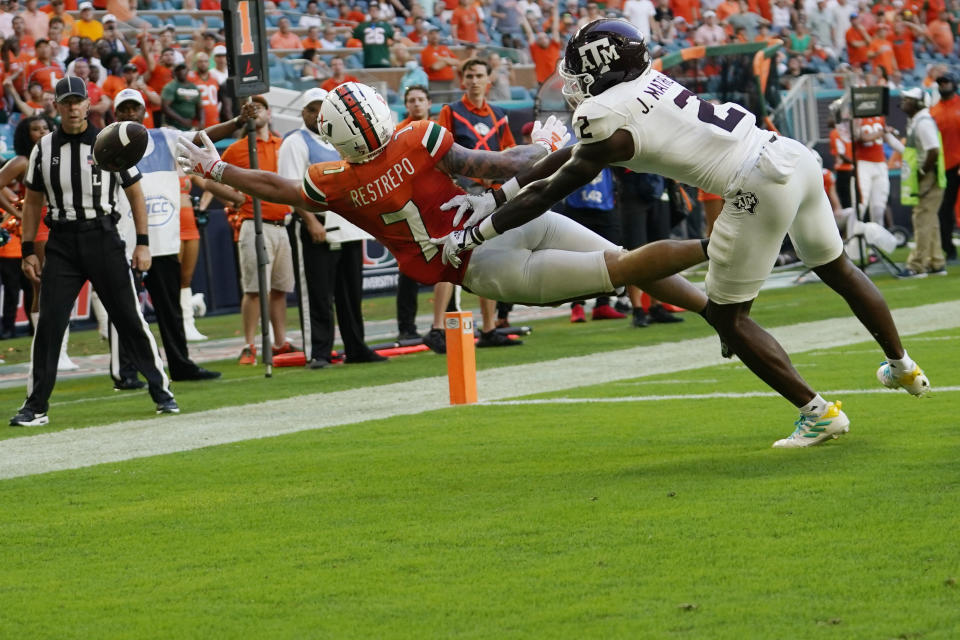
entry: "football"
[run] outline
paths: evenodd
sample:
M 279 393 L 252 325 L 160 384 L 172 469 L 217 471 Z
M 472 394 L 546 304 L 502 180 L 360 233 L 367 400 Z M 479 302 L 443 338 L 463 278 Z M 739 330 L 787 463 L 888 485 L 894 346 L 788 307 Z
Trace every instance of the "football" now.
M 148 143 L 148 131 L 142 124 L 130 121 L 112 123 L 104 128 L 97 136 L 93 150 L 94 159 L 97 165 L 103 169 L 111 172 L 127 170 L 137 164 L 142 158 Z

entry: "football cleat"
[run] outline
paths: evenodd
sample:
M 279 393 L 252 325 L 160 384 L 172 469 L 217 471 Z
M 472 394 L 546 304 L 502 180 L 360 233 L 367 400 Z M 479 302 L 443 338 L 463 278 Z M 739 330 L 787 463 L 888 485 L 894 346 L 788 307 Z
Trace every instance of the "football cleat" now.
M 573 304 L 571 306 L 571 310 L 570 323 L 582 323 L 586 322 L 583 305 L 579 304 Z
M 244 347 L 238 360 L 238 364 L 243 365 L 256 365 L 257 361 L 256 356 L 256 347 L 251 344 Z
M 776 441 L 772 446 L 776 448 L 797 448 L 813 446 L 830 439 L 834 439 L 848 432 L 850 422 L 846 415 L 841 411 L 842 402 L 828 403 L 826 412 L 822 416 L 802 415 L 796 420 L 794 432 L 786 438 Z
M 429 332 L 423 336 L 422 341 L 428 347 L 435 353 L 440 354 L 446 354 L 445 330 L 437 328 L 432 328 Z
M 903 388 L 909 393 L 917 397 L 921 397 L 930 391 L 930 384 L 928 379 L 920 368 L 915 365 L 912 371 L 897 376 L 889 365 L 885 360 L 877 371 L 877 378 L 885 387 L 893 389 Z
M 617 311 L 610 304 L 605 304 L 603 305 L 599 305 L 594 307 L 591 314 L 591 320 L 597 320 L 622 319 L 626 318 L 626 315 Z

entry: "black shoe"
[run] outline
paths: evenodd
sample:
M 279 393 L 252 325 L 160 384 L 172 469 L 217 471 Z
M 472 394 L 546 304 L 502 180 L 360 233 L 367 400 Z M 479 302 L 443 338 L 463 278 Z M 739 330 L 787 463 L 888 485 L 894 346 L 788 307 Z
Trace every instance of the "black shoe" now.
M 437 328 L 432 328 L 428 333 L 423 336 L 422 341 L 427 346 L 434 352 L 438 354 L 446 354 L 445 331 Z
M 136 378 L 124 378 L 118 381 L 114 381 L 114 391 L 137 390 L 147 387 L 146 383 Z
M 42 412 L 37 412 L 25 407 L 20 409 L 16 415 L 9 422 L 10 426 L 41 426 L 49 423 L 49 419 L 46 413 Z
M 329 368 L 332 364 L 329 359 L 321 358 L 312 358 L 305 366 L 306 368 L 314 370 L 317 369 Z
M 187 375 L 178 377 L 171 377 L 175 381 L 195 381 L 216 379 L 222 376 L 221 372 L 211 371 L 198 366 L 195 371 Z
M 913 270 L 909 268 L 903 268 L 895 277 L 899 279 L 918 279 L 927 277 L 927 272 L 918 272 Z
M 633 311 L 632 326 L 636 328 L 643 328 L 649 326 L 651 320 L 649 315 L 641 308 L 635 308 Z
M 621 313 L 627 314 L 632 310 L 632 306 L 628 303 L 618 298 L 614 306 L 615 310 Z
M 485 333 L 481 332 L 479 340 L 476 345 L 478 348 L 491 347 L 495 347 L 518 346 L 523 344 L 523 341 L 511 338 L 507 335 L 499 333 L 495 330 Z
M 401 331 L 398 335 L 397 342 L 401 342 L 411 340 L 416 340 L 420 339 L 420 335 L 415 331 Z
M 673 323 L 684 322 L 683 318 L 679 317 L 668 311 L 662 306 L 662 305 L 654 305 L 649 308 L 649 314 L 652 322 L 663 323 Z
M 13 329 L 7 329 L 0 332 L 0 340 L 11 339 L 15 337 L 15 333 Z
M 368 353 L 354 359 L 347 358 L 345 361 L 346 364 L 372 363 L 381 362 L 389 361 L 389 358 L 379 354 L 374 351 L 369 351 Z
M 176 414 L 180 413 L 180 408 L 173 397 L 161 402 L 156 405 L 156 414 Z

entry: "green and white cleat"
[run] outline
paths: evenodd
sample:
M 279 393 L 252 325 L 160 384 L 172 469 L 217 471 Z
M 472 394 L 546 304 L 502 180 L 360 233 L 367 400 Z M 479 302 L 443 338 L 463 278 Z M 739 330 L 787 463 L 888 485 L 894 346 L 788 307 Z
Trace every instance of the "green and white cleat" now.
M 776 448 L 796 448 L 813 446 L 830 439 L 834 439 L 848 432 L 850 422 L 848 418 L 841 410 L 842 402 L 828 403 L 826 412 L 820 417 L 801 414 L 795 423 L 795 430 L 789 437 L 776 441 L 772 446 Z
M 877 371 L 877 378 L 885 387 L 893 389 L 902 388 L 911 394 L 917 397 L 921 397 L 930 391 L 930 384 L 928 379 L 920 368 L 916 364 L 912 371 L 897 376 L 885 360 Z

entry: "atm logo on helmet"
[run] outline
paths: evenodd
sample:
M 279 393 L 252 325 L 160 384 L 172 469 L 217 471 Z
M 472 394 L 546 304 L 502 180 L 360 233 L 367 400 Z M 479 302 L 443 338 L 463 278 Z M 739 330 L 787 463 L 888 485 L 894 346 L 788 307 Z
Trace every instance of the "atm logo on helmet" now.
M 586 71 L 599 70 L 600 73 L 604 73 L 610 70 L 609 64 L 611 61 L 620 59 L 620 55 L 612 43 L 605 37 L 600 39 L 590 42 L 578 48 L 582 63 L 582 71 Z

